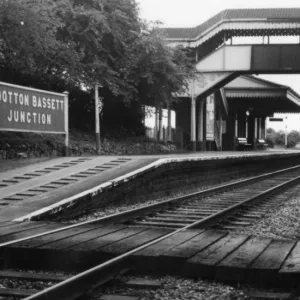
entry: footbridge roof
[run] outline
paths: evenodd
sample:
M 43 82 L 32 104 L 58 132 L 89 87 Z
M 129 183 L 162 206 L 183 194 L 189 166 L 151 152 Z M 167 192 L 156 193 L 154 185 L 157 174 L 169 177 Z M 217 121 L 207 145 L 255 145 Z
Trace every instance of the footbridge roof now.
M 208 40 L 222 31 L 226 31 L 229 32 L 229 36 L 233 33 L 240 35 L 261 35 L 262 32 L 267 32 L 275 35 L 294 35 L 299 34 L 300 24 L 300 8 L 267 8 L 263 9 L 228 9 L 219 13 L 200 25 L 192 28 L 163 28 L 165 35 L 165 37 L 169 43 L 174 45 L 179 44 L 187 46 L 194 47 Z

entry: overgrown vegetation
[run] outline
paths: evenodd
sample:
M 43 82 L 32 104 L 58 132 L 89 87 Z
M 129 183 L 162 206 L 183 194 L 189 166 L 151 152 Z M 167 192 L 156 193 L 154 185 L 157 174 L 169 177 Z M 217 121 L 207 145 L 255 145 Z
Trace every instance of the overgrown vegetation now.
M 58 156 L 64 156 L 64 137 L 61 135 L 27 133 L 0 132 L 0 159 L 28 158 Z M 108 155 L 131 155 L 178 152 L 175 145 L 170 143 L 166 144 L 162 142 L 152 141 L 143 136 L 137 137 L 127 137 L 121 138 L 103 138 L 101 145 L 101 154 Z M 69 151 L 71 156 L 86 155 L 94 155 L 96 151 L 95 139 L 94 135 L 85 132 L 73 131 L 70 135 L 70 144 Z
M 280 131 L 276 131 L 272 128 L 268 128 L 267 130 L 267 134 L 266 141 L 269 145 L 271 147 L 277 146 L 284 147 L 285 145 L 285 132 L 281 130 Z M 294 131 L 290 131 L 287 135 L 287 147 L 289 148 L 293 148 L 298 144 L 300 143 L 300 132 L 293 130 Z
M 142 105 L 152 103 L 162 105 L 170 100 L 173 92 L 178 92 L 187 85 L 187 81 L 192 74 L 193 66 L 187 51 L 180 48 L 170 48 L 165 44 L 161 31 L 157 30 L 156 24 L 147 24 L 139 18 L 138 6 L 135 0 L 0 0 L 0 81 L 53 91 L 62 92 L 66 90 L 70 92 L 70 127 L 86 131 L 92 131 L 94 127 L 94 86 L 97 81 L 101 87 L 99 93 L 103 100 L 104 105 L 101 117 L 101 126 L 102 134 L 113 134 L 121 129 L 135 135 L 143 134 L 143 112 Z

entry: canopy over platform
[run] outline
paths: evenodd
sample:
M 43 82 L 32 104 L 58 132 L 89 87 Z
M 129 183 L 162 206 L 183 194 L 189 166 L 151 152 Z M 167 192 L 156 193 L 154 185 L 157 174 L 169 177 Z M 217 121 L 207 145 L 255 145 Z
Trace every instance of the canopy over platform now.
M 213 44 L 217 46 L 223 44 L 224 40 L 224 33 L 226 33 L 226 38 L 229 38 L 233 36 L 251 36 L 274 35 L 299 35 L 300 21 L 300 8 L 267 8 L 265 9 L 229 9 L 221 12 L 200 25 L 193 28 L 163 28 L 168 43 L 175 46 L 180 45 L 187 47 L 196 47 L 209 40 L 213 40 Z
M 300 39 L 288 45 L 283 41 L 275 45 L 269 36 L 300 36 L 300 8 L 283 8 L 269 9 L 233 9 L 225 10 L 214 16 L 199 26 L 192 28 L 164 28 L 166 42 L 171 46 L 180 46 L 192 48 L 191 54 L 195 59 L 195 76 L 190 82 L 187 90 L 176 97 L 189 99 L 191 101 L 182 101 L 177 107 L 178 120 L 177 124 L 182 127 L 194 149 L 198 148 L 202 150 L 209 149 L 231 149 L 234 141 L 238 138 L 246 138 L 248 143 L 255 148 L 257 144 L 265 144 L 259 141 L 265 139 L 265 118 L 275 113 L 300 113 L 300 96 L 288 86 L 281 85 L 257 78 L 248 74 L 300 74 Z M 244 39 L 238 39 L 245 36 L 250 37 L 257 36 L 262 37 L 260 45 L 252 39 L 246 43 Z M 231 38 L 236 37 L 236 41 Z
M 228 103 L 229 110 L 240 111 L 244 111 L 249 110 L 256 115 L 269 115 L 275 113 L 291 113 L 300 112 L 300 95 L 291 88 L 287 86 L 278 84 L 256 77 L 249 75 L 242 75 L 226 85 L 224 88 L 225 93 Z

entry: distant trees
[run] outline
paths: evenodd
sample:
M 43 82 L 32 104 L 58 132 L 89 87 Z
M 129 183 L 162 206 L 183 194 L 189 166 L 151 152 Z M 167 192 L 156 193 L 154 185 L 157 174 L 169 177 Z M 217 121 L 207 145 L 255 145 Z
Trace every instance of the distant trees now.
M 274 129 L 270 128 L 268 128 L 267 131 L 266 141 L 269 145 L 270 147 L 274 147 L 275 145 L 283 147 L 284 145 L 285 147 L 285 132 L 281 130 L 279 131 L 275 131 Z M 292 148 L 296 146 L 299 142 L 300 144 L 300 132 L 293 130 L 294 131 L 290 131 L 287 136 L 287 146 L 288 148 Z
M 276 131 L 272 128 L 268 128 L 266 131 L 266 141 L 271 148 L 273 148 L 275 144 L 276 136 Z
M 300 144 L 300 132 L 299 132 L 295 130 L 294 130 L 290 132 L 289 131 L 287 138 L 287 144 L 288 148 L 291 148 L 295 147 L 299 142 Z
M 187 86 L 187 81 L 193 72 L 193 64 L 187 51 L 180 48 L 170 48 L 165 44 L 161 31 L 157 30 L 155 24 L 146 24 L 139 18 L 136 0 L 0 0 L 0 80 L 7 82 L 56 91 L 60 92 L 66 90 L 70 90 L 71 125 L 76 126 L 93 123 L 93 88 L 96 81 L 102 86 L 99 94 L 104 96 L 104 102 L 113 101 L 120 103 L 122 109 L 136 101 L 139 105 L 132 104 L 139 111 L 138 106 L 150 101 L 161 102 L 168 102 L 173 93 L 179 92 Z M 107 120 L 111 119 L 108 115 Z

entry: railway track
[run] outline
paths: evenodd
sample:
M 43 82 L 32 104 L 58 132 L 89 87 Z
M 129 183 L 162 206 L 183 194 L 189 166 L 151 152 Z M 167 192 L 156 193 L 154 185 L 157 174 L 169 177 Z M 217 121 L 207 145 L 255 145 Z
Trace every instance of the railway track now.
M 216 226 L 211 226 L 214 228 L 229 230 L 243 226 L 248 226 L 261 217 L 269 210 L 279 205 L 291 195 L 291 191 L 287 190 L 291 185 L 299 182 L 300 169 L 294 168 L 287 172 L 271 173 L 274 174 L 266 177 L 258 176 L 261 180 L 257 181 L 253 181 L 247 184 L 247 181 L 243 181 L 239 184 L 234 186 L 228 186 L 229 189 L 204 198 L 201 194 L 188 201 L 184 204 L 180 203 L 179 205 L 151 213 L 144 217 L 131 220 L 128 223 L 133 225 L 155 227 L 180 228 L 198 220 L 197 228 L 206 227 L 217 222 L 221 219 L 227 218 Z
M 203 191 L 164 201 L 132 210 L 78 224 L 72 225 L 24 238 L 10 241 L 0 244 L 0 247 L 12 245 L 16 243 L 56 232 L 62 232 L 67 229 L 79 227 L 88 224 L 96 224 L 126 223 L 135 226 L 166 227 L 174 229 L 173 231 L 122 254 L 83 272 L 64 280 L 25 298 L 27 300 L 60 299 L 75 299 L 81 295 L 89 292 L 100 284 L 104 282 L 114 274 L 126 266 L 127 258 L 133 254 L 187 229 L 208 227 L 218 223 L 222 220 L 228 220 L 228 216 L 239 213 L 243 219 L 244 224 L 246 219 L 251 220 L 262 215 L 247 212 L 250 207 L 261 201 L 272 198 L 277 200 L 277 204 L 285 199 L 285 197 L 274 198 L 274 195 L 281 193 L 300 181 L 300 166 L 294 167 L 258 176 L 245 180 L 234 183 L 224 185 Z M 260 206 L 267 210 L 269 204 Z
M 268 212 L 273 211 L 281 205 L 282 205 L 284 201 L 290 198 L 295 194 L 297 187 L 295 187 L 284 191 L 266 198 L 257 203 L 253 204 L 246 205 L 234 214 L 215 224 L 210 228 L 219 230 L 232 231 L 238 230 L 242 228 L 250 226 L 260 219 L 264 217 Z

